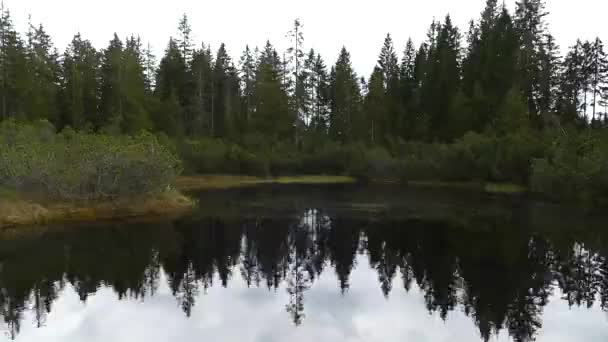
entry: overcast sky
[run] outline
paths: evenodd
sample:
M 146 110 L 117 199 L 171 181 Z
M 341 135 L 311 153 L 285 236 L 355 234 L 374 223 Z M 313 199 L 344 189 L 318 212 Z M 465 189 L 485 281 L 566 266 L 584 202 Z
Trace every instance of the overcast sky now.
M 441 19 L 449 12 L 455 22 L 464 32 L 470 19 L 479 17 L 486 0 L 376 0 L 372 1 L 352 0 L 316 0 L 296 1 L 274 0 L 226 0 L 222 1 L 184 0 L 161 1 L 157 0 L 105 0 L 101 1 L 83 0 L 4 0 L 5 6 L 11 10 L 15 22 L 19 30 L 25 31 L 30 13 L 34 23 L 43 23 L 59 49 L 63 51 L 75 33 L 79 31 L 98 48 L 105 47 L 115 31 L 121 38 L 131 34 L 140 35 L 144 42 L 150 42 L 157 55 L 162 54 L 170 36 L 175 35 L 178 19 L 184 13 L 188 13 L 197 45 L 203 41 L 216 49 L 221 42 L 225 42 L 233 59 L 237 60 L 246 44 L 262 46 L 268 38 L 280 50 L 284 50 L 286 43 L 285 34 L 295 18 L 300 18 L 304 25 L 305 49 L 314 48 L 322 54 L 328 65 L 333 64 L 342 45 L 348 47 L 358 73 L 366 76 L 372 71 L 385 35 L 390 32 L 399 51 L 403 50 L 407 38 L 411 36 L 417 45 L 424 39 L 426 31 L 433 17 Z M 571 45 L 577 38 L 590 39 L 596 36 L 608 39 L 608 26 L 603 22 L 608 11 L 608 0 L 547 0 L 549 28 L 563 48 Z M 506 0 L 510 7 L 514 7 L 515 0 Z

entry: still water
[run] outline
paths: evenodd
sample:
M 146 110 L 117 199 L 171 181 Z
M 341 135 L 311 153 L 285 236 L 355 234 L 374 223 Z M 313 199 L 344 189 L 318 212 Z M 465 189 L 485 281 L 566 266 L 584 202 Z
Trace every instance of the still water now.
M 389 186 L 275 186 L 196 193 L 201 208 L 188 217 L 142 222 L 112 222 L 51 227 L 22 228 L 0 232 L 0 312 L 4 339 L 22 341 L 249 341 L 547 341 L 608 341 L 608 220 L 598 217 L 591 218 L 561 207 L 517 197 L 489 196 L 456 191 L 419 190 Z

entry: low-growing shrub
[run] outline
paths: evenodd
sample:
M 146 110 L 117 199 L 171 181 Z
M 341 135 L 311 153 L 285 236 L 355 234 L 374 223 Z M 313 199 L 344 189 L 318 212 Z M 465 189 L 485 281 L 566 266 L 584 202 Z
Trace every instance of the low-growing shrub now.
M 135 136 L 110 136 L 98 134 L 78 132 L 67 129 L 56 135 L 54 128 L 46 122 L 24 125 L 5 120 L 0 126 L 0 186 L 21 191 L 36 193 L 54 198 L 73 200 L 92 200 L 144 195 L 161 192 L 167 189 L 181 171 L 181 161 L 152 134 L 142 133 Z

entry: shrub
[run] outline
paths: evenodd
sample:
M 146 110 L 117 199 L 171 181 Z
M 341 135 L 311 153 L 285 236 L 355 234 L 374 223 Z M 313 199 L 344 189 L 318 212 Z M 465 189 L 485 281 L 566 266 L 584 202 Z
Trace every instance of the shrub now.
M 590 131 L 584 132 L 569 131 L 554 138 L 554 142 L 547 152 L 547 156 L 534 160 L 532 168 L 531 187 L 533 191 L 555 199 L 563 199 L 580 200 L 584 205 L 595 207 L 605 204 L 608 197 L 608 136 L 603 132 L 594 132 Z
M 10 121 L 0 123 L 0 141 L 3 147 L 0 151 L 0 185 L 20 191 L 34 192 L 55 198 L 82 200 L 90 200 L 143 195 L 160 192 L 168 188 L 181 171 L 181 161 L 163 145 L 159 143 L 156 137 L 148 133 L 142 133 L 136 136 L 111 136 L 78 132 L 68 129 L 56 135 L 52 126 L 45 122 L 28 125 L 23 125 Z

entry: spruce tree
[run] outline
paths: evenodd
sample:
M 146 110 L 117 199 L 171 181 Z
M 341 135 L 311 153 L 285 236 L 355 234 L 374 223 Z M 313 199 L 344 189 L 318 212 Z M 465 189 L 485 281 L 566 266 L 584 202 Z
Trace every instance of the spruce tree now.
M 270 42 L 267 42 L 258 59 L 255 78 L 254 96 L 255 102 L 253 121 L 253 126 L 258 133 L 274 141 L 281 140 L 293 139 L 293 120 L 289 113 L 289 100 L 287 92 L 284 86 L 283 71 L 284 64 L 276 51 Z
M 387 95 L 384 86 L 384 77 L 382 69 L 377 66 L 369 79 L 367 86 L 367 91 L 363 107 L 369 128 L 369 132 L 366 136 L 368 141 L 374 144 L 383 142 L 390 124 L 389 120 L 388 109 L 386 105 L 387 101 Z
M 184 125 L 184 109 L 188 100 L 189 87 L 188 86 L 188 72 L 185 61 L 182 55 L 180 48 L 174 39 L 171 38 L 164 56 L 161 60 L 156 79 L 156 87 L 153 95 L 159 100 L 160 106 L 153 115 L 153 120 L 157 128 L 165 132 L 170 135 L 178 135 L 183 133 Z
M 94 123 L 96 127 L 112 125 L 116 126 L 120 124 L 124 117 L 124 109 L 125 105 L 124 88 L 125 65 L 124 60 L 124 47 L 122 42 L 115 33 L 114 38 L 110 41 L 109 46 L 102 52 L 101 71 L 101 89 L 100 118 L 99 122 Z
M 378 65 L 380 69 L 385 97 L 384 104 L 386 108 L 380 112 L 387 116 L 384 118 L 378 118 L 380 137 L 382 143 L 389 142 L 398 136 L 401 130 L 402 124 L 402 108 L 400 98 L 400 71 L 398 59 L 390 34 L 387 34 L 378 59 Z
M 399 126 L 400 129 L 399 136 L 405 139 L 411 139 L 414 125 L 415 127 L 416 113 L 414 98 L 418 88 L 416 73 L 416 49 L 411 38 L 407 41 L 401 62 L 400 71 L 400 97 L 403 116 Z
M 89 127 L 95 129 L 101 128 L 102 119 L 99 114 L 100 92 L 100 68 L 101 56 L 92 45 L 90 41 L 83 39 L 79 33 L 73 39 L 64 54 L 61 69 L 61 89 L 60 93 L 61 105 L 61 119 L 57 124 L 58 128 L 69 126 L 78 129 Z
M 212 86 L 213 90 L 212 127 L 212 135 L 218 137 L 234 137 L 236 125 L 236 119 L 238 111 L 240 107 L 239 92 L 239 83 L 237 73 L 228 55 L 224 44 L 222 43 L 216 55 L 213 73 L 213 82 Z
M 31 120 L 37 118 L 43 118 L 55 123 L 59 120 L 59 110 L 57 101 L 59 93 L 59 75 L 60 69 L 57 50 L 54 48 L 50 37 L 45 31 L 42 25 L 34 28 L 30 23 L 27 52 L 28 68 L 31 82 L 27 90 L 27 97 L 28 101 L 25 102 L 27 117 Z
M 190 68 L 191 78 L 190 76 L 191 88 L 194 94 L 188 110 L 190 114 L 190 130 L 195 135 L 204 135 L 211 136 L 212 119 L 211 114 L 212 110 L 213 90 L 213 56 L 210 47 L 203 44 L 201 48 L 194 51 Z
M 243 119 L 244 123 L 243 127 L 249 127 L 252 121 L 252 116 L 254 109 L 254 98 L 253 100 L 254 91 L 256 68 L 256 62 L 253 54 L 248 45 L 247 45 L 239 61 L 241 86 L 243 97 L 243 107 L 244 117 Z
M 316 131 L 322 133 L 326 134 L 329 123 L 329 78 L 326 66 L 320 54 L 317 54 L 314 64 L 313 70 L 311 75 L 311 79 L 313 91 L 313 95 L 311 99 L 313 116 L 311 124 Z
M 132 36 L 126 40 L 126 44 L 123 55 L 122 95 L 124 97 L 123 110 L 123 115 L 120 128 L 122 132 L 130 134 L 135 133 L 141 130 L 148 130 L 152 128 L 147 108 L 148 97 L 146 77 L 146 67 L 145 63 L 146 59 L 145 53 L 142 47 L 141 38 Z
M 13 118 L 26 119 L 26 109 L 24 104 L 27 100 L 28 87 L 30 86 L 31 75 L 28 71 L 28 64 L 25 46 L 23 41 L 13 27 L 12 19 L 9 12 L 2 7 L 0 15 L 0 119 Z
M 287 84 L 292 104 L 292 114 L 294 118 L 294 124 L 295 128 L 294 132 L 295 144 L 299 145 L 299 135 L 303 125 L 303 120 L 305 120 L 305 99 L 304 78 L 301 73 L 304 69 L 304 61 L 305 55 L 303 51 L 304 36 L 303 35 L 303 26 L 299 19 L 295 19 L 291 30 L 286 34 L 290 42 L 290 46 L 287 51 L 287 55 L 285 61 L 285 73 L 288 78 Z
M 330 102 L 331 110 L 329 131 L 332 138 L 337 141 L 345 142 L 349 142 L 363 136 L 363 134 L 357 134 L 365 130 L 359 116 L 360 112 L 360 90 L 357 76 L 353 69 L 351 61 L 350 53 L 343 47 L 336 63 L 332 70 L 330 78 Z
M 597 108 L 602 97 L 603 89 L 608 81 L 608 57 L 604 49 L 603 43 L 598 36 L 592 44 L 591 55 L 589 59 L 591 63 L 589 67 L 591 71 L 591 79 L 590 86 L 592 94 L 592 119 L 596 121 Z
M 546 25 L 544 19 L 546 15 L 544 0 L 521 0 L 516 3 L 515 21 L 515 27 L 520 40 L 520 51 L 519 60 L 521 83 L 521 88 L 528 104 L 529 112 L 534 115 L 539 113 L 541 109 L 539 104 L 540 90 L 538 86 L 541 76 L 541 48 L 543 44 L 543 38 L 546 34 Z
M 194 45 L 192 39 L 192 31 L 187 15 L 183 13 L 183 15 L 179 22 L 178 27 L 178 37 L 176 41 L 183 59 L 187 63 L 191 62 L 192 57 L 193 47 Z

